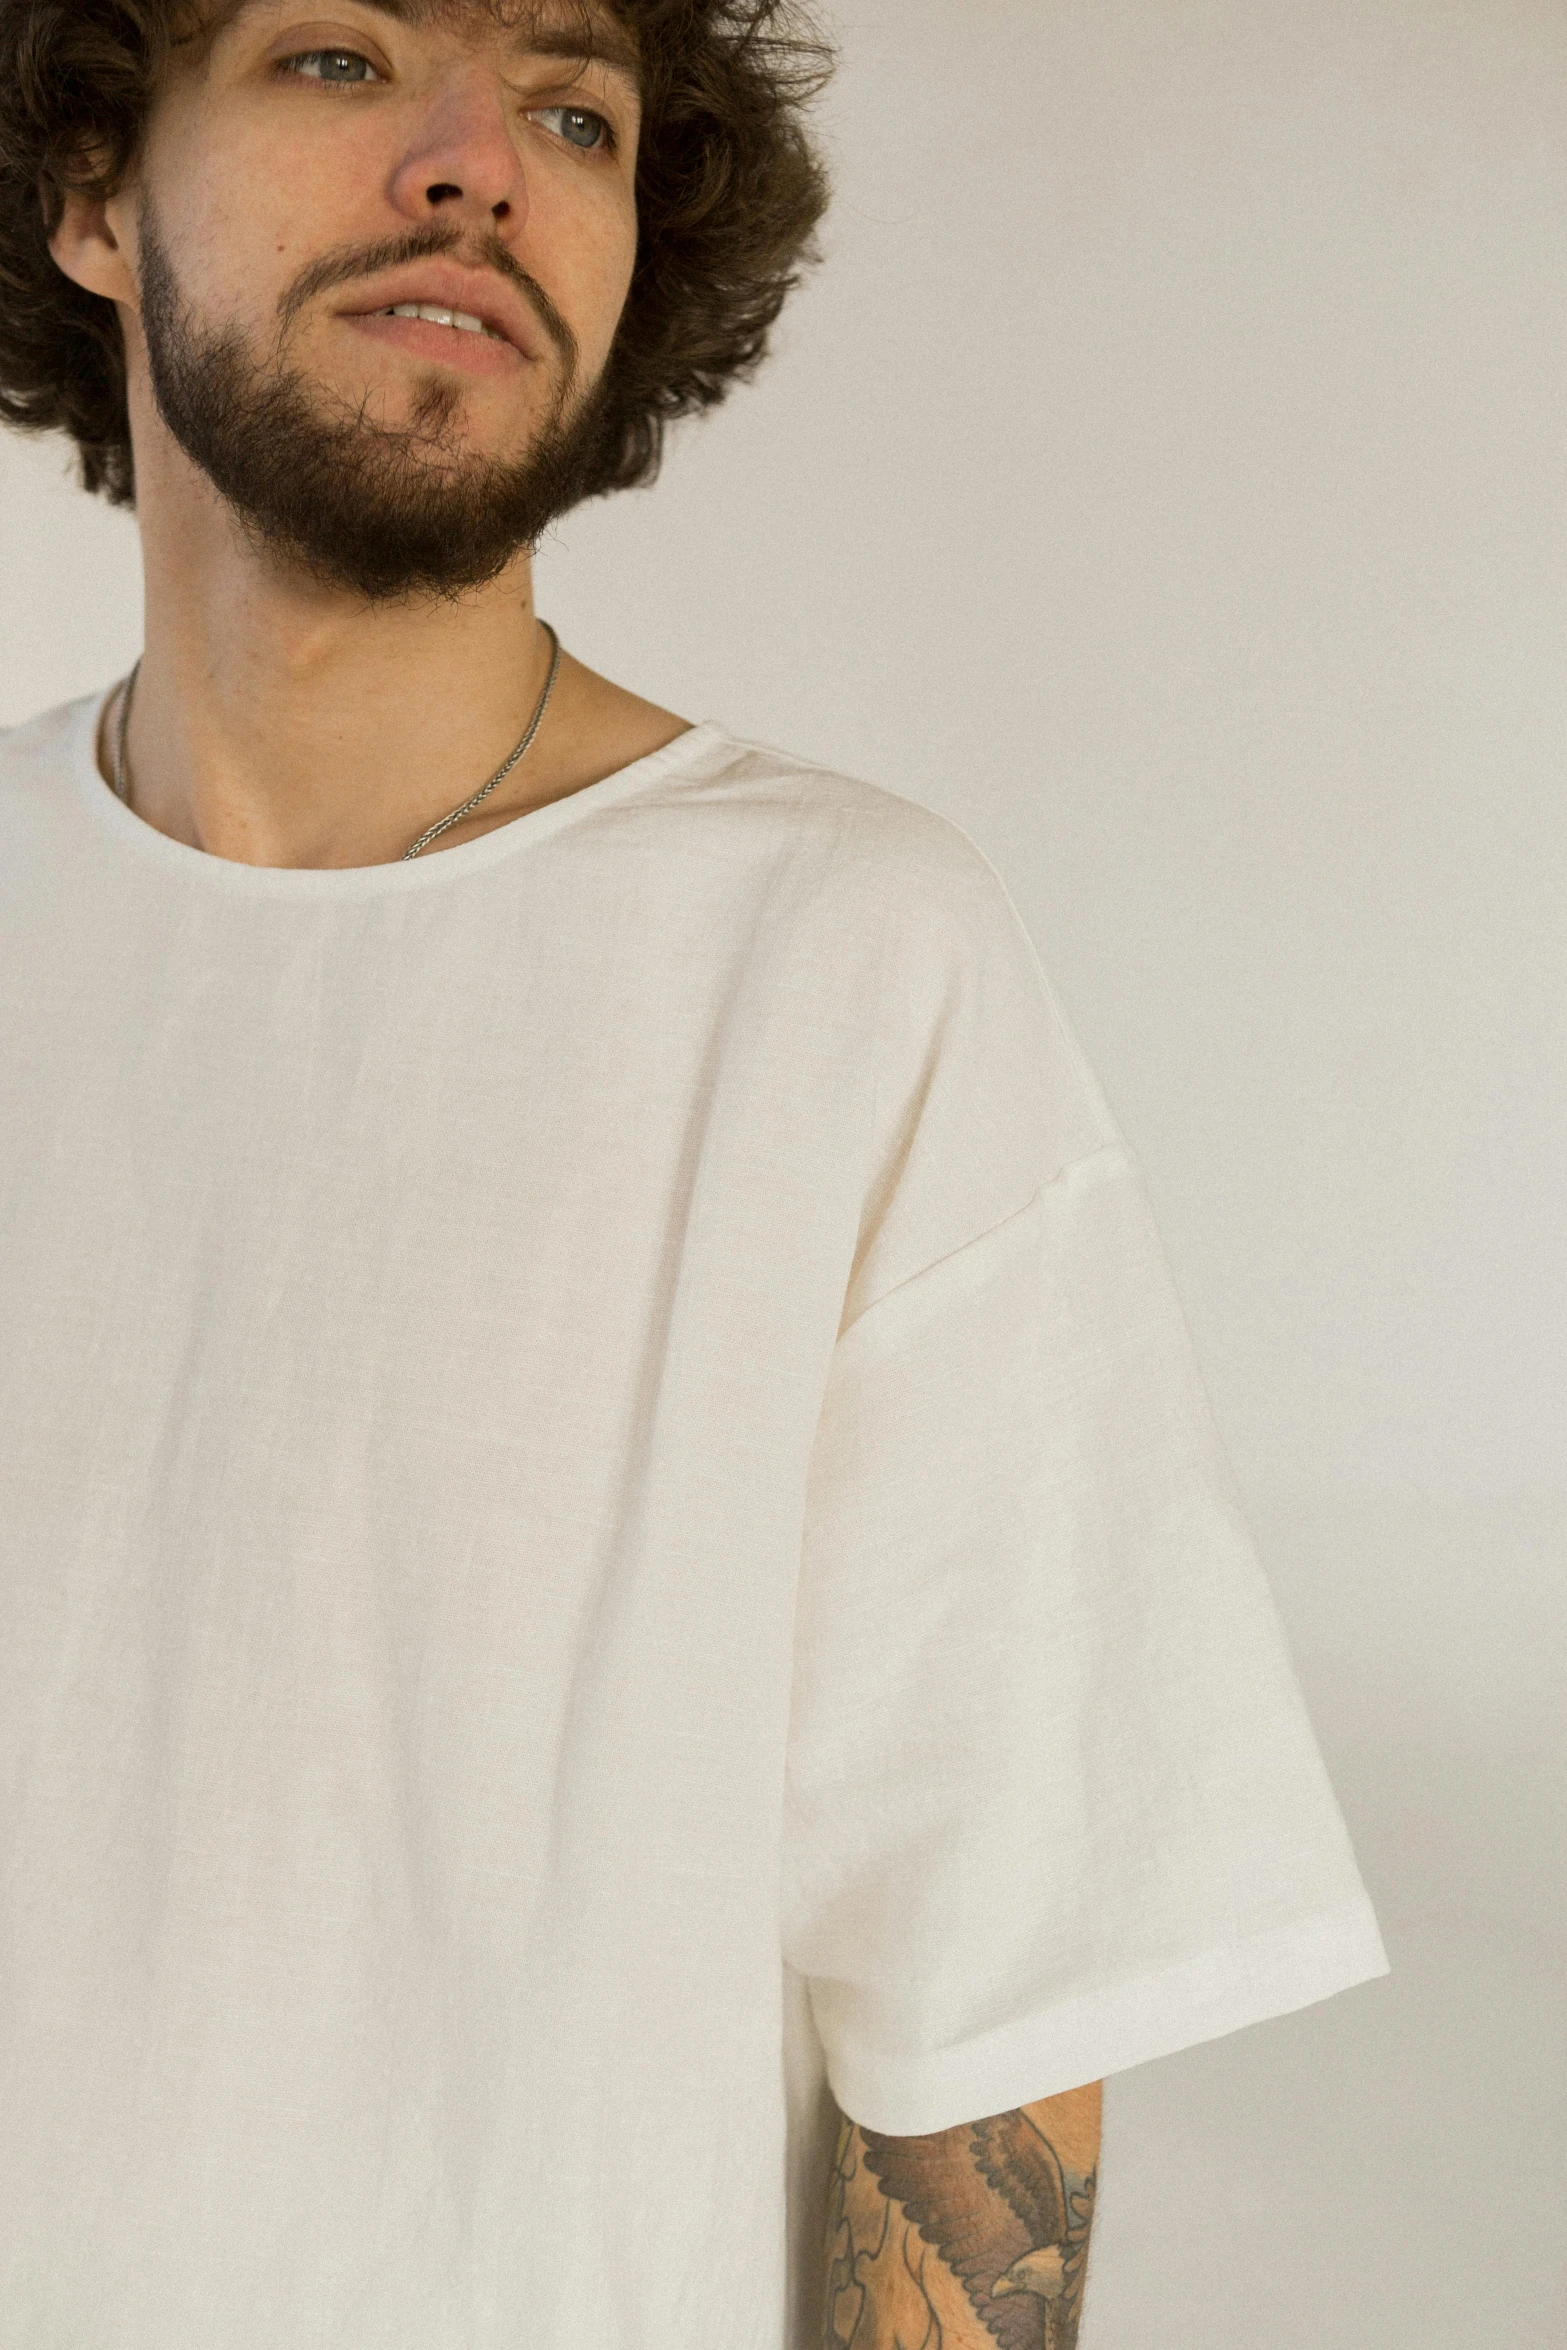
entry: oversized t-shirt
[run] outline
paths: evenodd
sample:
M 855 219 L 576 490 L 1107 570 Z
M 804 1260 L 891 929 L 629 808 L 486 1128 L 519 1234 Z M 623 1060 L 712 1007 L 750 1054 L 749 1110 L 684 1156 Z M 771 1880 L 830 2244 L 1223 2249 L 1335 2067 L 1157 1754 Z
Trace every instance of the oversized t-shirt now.
M 817 2335 L 824 2148 L 835 2105 L 878 2132 L 920 2134 L 1010 2108 L 1312 2001 L 1384 1969 L 1377 1930 L 1304 1714 L 1138 1168 L 997 873 L 961 829 L 900 795 L 703 724 L 608 779 L 423 860 L 344 870 L 255 869 L 168 840 L 117 801 L 94 765 L 95 696 L 0 738 L 0 2340 L 31 2350 L 807 2350 Z

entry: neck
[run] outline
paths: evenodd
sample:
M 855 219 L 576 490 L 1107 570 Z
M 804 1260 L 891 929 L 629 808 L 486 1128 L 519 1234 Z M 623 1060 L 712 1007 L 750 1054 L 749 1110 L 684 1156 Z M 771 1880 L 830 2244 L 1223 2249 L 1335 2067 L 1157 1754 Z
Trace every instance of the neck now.
M 178 465 L 137 483 L 146 591 L 145 649 L 131 713 L 126 756 L 136 814 L 170 836 L 217 856 L 261 865 L 326 867 L 388 862 L 495 773 L 527 728 L 548 676 L 552 646 L 535 613 L 531 562 L 524 554 L 494 582 L 457 600 L 374 607 L 311 582 L 251 549 L 204 480 Z M 456 843 L 572 787 L 558 757 L 561 704 L 568 720 L 589 674 L 564 661 L 546 720 L 526 757 L 476 814 L 425 853 Z

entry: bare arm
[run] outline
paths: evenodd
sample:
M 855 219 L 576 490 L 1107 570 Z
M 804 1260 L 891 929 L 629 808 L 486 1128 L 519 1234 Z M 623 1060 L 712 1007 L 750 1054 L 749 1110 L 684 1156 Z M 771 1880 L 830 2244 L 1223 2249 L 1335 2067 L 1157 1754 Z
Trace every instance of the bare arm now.
M 926 2137 L 882 2137 L 841 2117 L 828 2200 L 823 2350 L 1008 2350 L 1076 2350 L 1099 2160 L 1102 2088 L 1098 2083 Z

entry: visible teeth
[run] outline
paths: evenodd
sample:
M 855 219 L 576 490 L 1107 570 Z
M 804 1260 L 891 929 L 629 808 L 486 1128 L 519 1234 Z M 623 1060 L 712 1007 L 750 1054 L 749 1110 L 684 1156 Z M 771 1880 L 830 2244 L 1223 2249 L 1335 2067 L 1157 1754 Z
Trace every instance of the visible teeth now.
M 382 314 L 420 320 L 461 331 L 488 335 L 492 339 L 504 340 L 476 316 L 431 304 L 405 303 L 392 306 Z

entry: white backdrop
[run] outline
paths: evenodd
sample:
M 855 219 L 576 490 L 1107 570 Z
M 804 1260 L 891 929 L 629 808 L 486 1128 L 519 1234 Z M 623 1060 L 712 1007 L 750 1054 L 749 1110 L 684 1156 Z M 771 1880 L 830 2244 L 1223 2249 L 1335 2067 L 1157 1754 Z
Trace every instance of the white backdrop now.
M 1567 20 L 1553 0 L 839 0 L 844 67 L 822 114 L 839 180 L 825 266 L 791 308 L 759 384 L 677 440 L 658 488 L 572 516 L 540 557 L 541 608 L 582 658 L 661 702 L 864 774 L 953 815 L 1003 870 L 1150 1179 L 1178 1282 L 1395 1964 L 1389 1981 L 1115 2082 L 1085 2350 L 1557 2350 L 1567 2340 L 1563 1656 L 1567 1626 L 1567 1234 L 1563 1220 L 1567 649 Z M 138 644 L 135 528 L 67 487 L 59 451 L 0 442 L 0 724 L 123 671 Z

